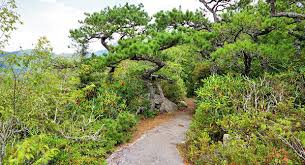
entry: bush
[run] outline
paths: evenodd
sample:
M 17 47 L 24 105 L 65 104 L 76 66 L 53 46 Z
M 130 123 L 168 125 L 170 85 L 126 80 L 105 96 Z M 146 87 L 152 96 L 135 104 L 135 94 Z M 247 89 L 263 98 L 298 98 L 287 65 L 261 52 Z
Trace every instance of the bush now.
M 137 121 L 134 115 L 131 114 L 127 112 L 124 112 L 120 114 L 116 120 L 112 120 L 106 119 L 105 122 L 105 129 L 104 138 L 113 142 L 114 142 L 115 145 L 120 144 L 129 140 L 132 130 L 132 128 L 136 125 Z
M 99 164 L 102 162 L 104 162 L 107 155 L 114 150 L 117 145 L 125 142 L 129 140 L 131 136 L 133 129 L 137 122 L 136 117 L 128 112 L 123 112 L 117 115 L 119 116 L 115 119 L 103 119 L 100 124 L 92 124 L 91 127 L 96 129 L 90 133 L 86 131 L 86 136 L 90 135 L 88 136 L 96 135 L 96 140 L 91 140 L 87 138 L 78 140 L 71 140 L 67 146 L 65 147 L 65 151 L 57 161 L 61 164 L 67 164 L 71 163 L 76 164 Z M 100 130 L 97 134 L 96 130 Z
M 41 135 L 37 136 L 33 136 L 24 140 L 11 149 L 11 153 L 8 160 L 7 159 L 7 164 L 30 164 L 37 165 L 48 164 L 52 161 L 59 155 L 60 151 L 58 148 L 50 148 L 49 143 L 50 137 L 49 137 L 45 135 Z
M 104 162 L 107 155 L 114 150 L 117 145 L 128 141 L 132 134 L 133 129 L 137 122 L 136 116 L 127 112 L 120 112 L 116 119 L 104 119 L 91 124 L 87 131 L 78 130 L 77 127 L 72 130 L 70 134 L 66 133 L 64 137 L 63 136 L 39 135 L 35 135 L 27 138 L 8 150 L 8 157 L 5 161 L 9 164 L 51 164 L 49 163 L 58 164 L 100 164 Z
M 195 80 L 202 80 L 200 79 L 193 79 L 194 71 L 196 68 L 204 58 L 202 56 L 194 45 L 184 44 L 186 45 L 182 45 L 176 46 L 166 50 L 163 52 L 171 63 L 168 64 L 171 66 L 169 66 L 172 71 L 171 73 L 166 75 L 173 76 L 173 75 L 178 76 L 179 80 L 177 81 L 182 81 L 179 79 L 182 79 L 184 84 L 181 89 L 182 84 L 179 82 L 181 84 L 176 87 L 181 87 L 179 88 L 175 88 L 178 89 L 183 92 L 187 92 L 188 96 L 193 96 L 194 94 L 194 90 L 199 86 L 196 86 L 197 81 Z M 178 94 L 170 94 L 170 96 L 174 95 L 175 96 L 179 96 L 179 92 Z M 203 46 L 208 43 L 206 43 L 202 44 L 201 42 L 200 46 Z M 185 95 L 184 93 L 180 93 L 181 96 Z M 200 36 L 195 36 L 198 37 L 203 37 L 199 39 L 201 39 L 204 37 Z
M 147 100 L 146 96 L 148 93 L 148 91 L 144 83 L 140 78 L 141 74 L 144 70 L 148 68 L 148 66 L 144 64 L 135 62 L 133 61 L 125 60 L 119 65 L 115 71 L 114 76 L 114 86 L 113 86 L 116 92 L 123 98 L 127 101 L 128 108 L 132 111 L 136 112 L 139 107 L 141 107 L 148 108 L 149 104 L 148 100 Z
M 161 70 L 161 74 L 165 75 L 173 81 L 174 82 L 163 81 L 161 84 L 163 89 L 164 95 L 172 101 L 177 102 L 184 99 L 186 97 L 186 93 L 187 89 L 182 77 L 184 75 L 182 66 L 179 64 L 178 64 L 171 62 L 167 62 L 167 66 L 163 69 Z
M 197 91 L 198 97 L 198 107 L 189 131 L 186 144 L 188 153 L 188 157 L 191 162 L 199 164 L 266 164 L 290 164 L 288 163 L 300 164 L 304 161 L 300 155 L 304 154 L 301 148 L 305 145 L 300 143 L 304 140 L 303 134 L 305 126 L 304 124 L 305 114 L 304 108 L 295 100 L 298 95 L 295 89 L 295 85 L 280 79 L 278 75 L 273 76 L 267 75 L 263 78 L 255 80 L 251 80 L 239 76 L 235 77 L 229 76 L 212 76 L 203 81 L 203 87 Z
M 206 61 L 201 63 L 196 64 L 194 70 L 193 70 L 191 75 L 192 83 L 193 88 L 191 89 L 194 91 L 200 87 L 201 87 L 202 83 L 202 80 L 210 76 L 211 75 L 211 71 L 212 63 L 210 61 Z

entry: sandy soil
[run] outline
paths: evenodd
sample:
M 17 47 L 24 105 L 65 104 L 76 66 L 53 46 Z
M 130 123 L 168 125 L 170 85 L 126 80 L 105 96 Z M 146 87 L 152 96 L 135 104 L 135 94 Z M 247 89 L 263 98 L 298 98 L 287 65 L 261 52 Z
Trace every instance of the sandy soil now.
M 107 159 L 108 164 L 113 165 L 177 165 L 184 164 L 182 159 L 180 156 L 176 146 L 184 141 L 186 132 L 190 124 L 191 120 L 191 111 L 195 108 L 193 100 L 189 99 L 188 98 L 187 102 L 189 106 L 185 109 L 175 113 L 171 114 L 166 114 L 159 116 L 154 119 L 145 120 L 140 122 L 135 133 L 133 138 L 132 143 L 122 146 Z

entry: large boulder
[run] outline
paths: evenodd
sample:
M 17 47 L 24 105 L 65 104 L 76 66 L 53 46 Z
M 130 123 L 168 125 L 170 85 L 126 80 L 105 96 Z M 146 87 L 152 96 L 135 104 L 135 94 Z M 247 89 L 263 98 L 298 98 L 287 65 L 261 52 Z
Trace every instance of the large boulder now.
M 161 103 L 160 111 L 163 112 L 173 112 L 178 110 L 178 106 L 174 103 L 171 101 L 167 99 L 166 98 L 162 104 Z
M 159 95 L 155 95 L 155 97 L 154 101 L 156 105 L 156 109 L 157 107 L 160 111 L 161 112 L 173 112 L 178 110 L 178 106 L 173 102 L 166 98 L 163 98 Z

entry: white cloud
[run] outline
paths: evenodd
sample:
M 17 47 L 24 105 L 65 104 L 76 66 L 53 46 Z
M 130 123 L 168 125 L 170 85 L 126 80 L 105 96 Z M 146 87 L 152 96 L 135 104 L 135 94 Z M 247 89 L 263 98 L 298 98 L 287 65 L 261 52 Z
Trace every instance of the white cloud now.
M 20 25 L 16 32 L 13 33 L 12 38 L 10 44 L 7 48 L 7 50 L 15 50 L 21 47 L 24 49 L 33 48 L 33 46 L 36 42 L 38 38 L 42 36 L 46 36 L 50 40 L 55 52 L 57 53 L 68 52 L 73 52 L 73 49 L 69 50 L 68 47 L 70 41 L 69 37 L 69 30 L 78 26 L 78 19 L 83 18 L 83 11 L 72 7 L 66 6 L 64 3 L 52 1 L 53 5 L 46 5 L 38 6 L 44 8 L 34 8 L 29 13 L 26 9 L 25 13 L 21 13 L 21 18 L 24 23 L 23 25 Z M 51 0 L 42 0 L 45 2 L 51 2 Z
M 145 7 L 146 10 L 151 14 L 153 14 L 161 10 L 169 10 L 173 8 L 178 8 L 181 6 L 182 9 L 185 10 L 194 10 L 200 7 L 201 5 L 202 4 L 198 1 L 200 0 L 159 0 L 155 1 L 147 0 L 137 0 L 138 3 L 143 3 Z
M 58 1 L 54 0 L 39 0 L 42 2 L 52 3 L 56 3 Z

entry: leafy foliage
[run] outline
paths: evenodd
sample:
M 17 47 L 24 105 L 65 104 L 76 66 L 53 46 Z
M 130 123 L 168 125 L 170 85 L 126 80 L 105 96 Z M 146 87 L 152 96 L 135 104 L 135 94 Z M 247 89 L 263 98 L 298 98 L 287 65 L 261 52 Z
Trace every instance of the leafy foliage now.
M 9 38 L 12 31 L 16 30 L 16 25 L 22 22 L 20 22 L 18 13 L 16 11 L 17 5 L 16 7 L 15 0 L 5 0 L 0 2 L 0 48 L 2 49 L 8 41 Z
M 302 151 L 295 150 L 295 142 L 299 143 L 304 140 L 299 138 L 303 131 L 304 108 L 295 105 L 296 97 L 300 91 L 296 90 L 295 87 L 284 80 L 280 80 L 273 76 L 266 75 L 262 78 L 255 80 L 251 80 L 241 77 L 233 77 L 229 76 L 214 76 L 210 77 L 204 81 L 204 86 L 197 91 L 198 95 L 198 108 L 196 111 L 195 117 L 188 135 L 188 141 L 187 145 L 190 160 L 199 163 L 229 163 L 246 164 L 259 163 L 263 164 L 278 163 L 289 163 L 302 164 L 302 157 L 298 157 Z M 224 138 L 225 133 L 230 139 Z
M 111 48 L 106 41 L 112 40 L 115 34 L 119 34 L 122 39 L 126 37 L 132 37 L 140 32 L 142 26 L 146 26 L 149 20 L 149 16 L 143 9 L 143 5 L 131 5 L 127 3 L 123 6 L 115 6 L 112 8 L 109 7 L 104 9 L 99 12 L 96 12 L 92 14 L 86 13 L 86 19 L 79 22 L 83 25 L 79 29 L 71 30 L 71 38 L 77 42 L 81 46 L 85 49 L 87 44 L 90 40 L 95 39 L 101 40 L 102 44 L 108 50 L 112 49 Z
M 199 30 L 204 29 L 209 29 L 210 27 L 208 20 L 204 17 L 204 13 L 199 10 L 194 11 L 196 12 L 190 11 L 183 12 L 180 7 L 179 9 L 174 9 L 170 11 L 161 11 L 154 15 L 155 21 L 155 26 L 156 26 L 158 30 L 163 30 L 169 28 L 177 29 L 179 26 L 188 27 Z
M 197 95 L 197 109 L 185 145 L 189 161 L 196 164 L 304 164 L 305 127 L 304 122 L 305 89 L 304 85 L 305 77 L 304 1 L 271 0 L 267 1 L 208 1 L 200 0 L 206 10 L 213 14 L 214 22 L 210 22 L 201 10 L 191 11 L 184 11 L 180 8 L 156 13 L 153 17 L 149 17 L 142 4 L 138 5 L 128 4 L 106 8 L 98 12 L 84 14 L 86 18 L 80 22 L 81 26 L 70 31 L 70 36 L 79 50 L 78 54 L 82 58 L 71 58 L 55 57 L 52 52 L 52 47 L 46 37 L 40 38 L 33 52 L 19 56 L 15 55 L 0 56 L 0 61 L 5 67 L 0 67 L 0 127 L 0 163 L 15 164 L 103 164 L 107 155 L 113 151 L 116 146 L 129 140 L 140 116 L 151 117 L 160 113 L 154 101 L 157 95 L 178 103 L 188 96 Z M 14 1 L 4 1 L 0 11 L 0 28 L 4 35 L 0 40 L 0 47 L 6 43 L 19 20 Z M 92 40 L 98 40 L 108 52 L 102 56 L 88 56 L 88 48 Z
M 9 164 L 21 164 L 25 162 L 27 162 L 27 164 L 47 164 L 57 156 L 59 152 L 59 150 L 55 148 L 49 148 L 47 141 L 46 142 L 47 138 L 45 135 L 41 135 L 37 136 L 33 136 L 30 138 L 25 140 L 25 141 L 18 145 L 16 145 L 16 148 L 11 155 L 8 160 Z

